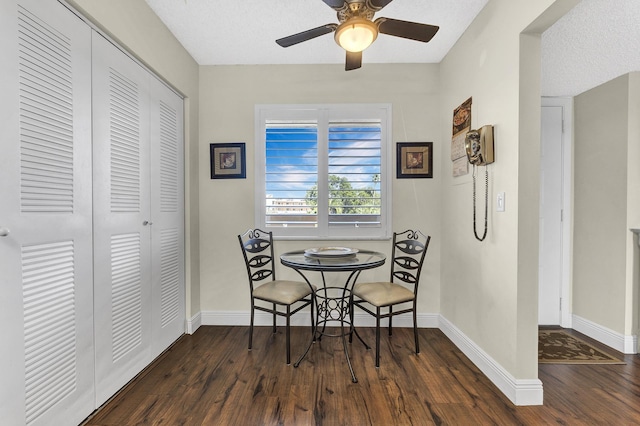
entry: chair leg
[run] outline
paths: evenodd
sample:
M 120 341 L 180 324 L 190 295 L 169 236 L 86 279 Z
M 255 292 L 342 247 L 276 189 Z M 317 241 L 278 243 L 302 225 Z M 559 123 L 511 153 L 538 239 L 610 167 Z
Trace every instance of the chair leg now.
M 353 294 L 352 292 L 349 298 L 349 316 L 350 328 L 349 339 L 349 343 L 352 343 L 353 332 L 354 328 L 354 303 Z
M 419 343 L 417 325 L 417 319 L 416 306 L 414 305 L 413 313 L 414 331 L 414 338 L 415 342 L 416 354 L 420 354 Z
M 380 307 L 376 307 L 376 359 L 375 366 L 379 368 L 380 362 L 379 363 L 380 344 Z
M 290 312 L 290 305 L 287 305 L 286 310 L 286 359 L 287 365 L 290 365 Z
M 389 336 L 392 336 L 392 327 L 393 309 L 393 305 L 389 306 L 389 315 L 388 332 Z
M 277 330 L 276 329 L 276 317 L 277 319 L 276 310 L 276 305 L 275 302 L 272 306 L 273 312 L 273 323 L 272 330 L 273 334 L 275 334 Z
M 315 330 L 316 332 L 315 324 L 314 311 L 315 299 L 314 295 L 311 295 L 311 301 L 310 308 L 311 318 L 310 316 L 311 322 L 311 331 L 313 340 L 315 343 Z
M 254 303 L 252 299 L 251 305 L 250 324 L 249 336 L 249 340 L 248 349 L 251 350 L 252 348 L 252 340 L 254 321 L 254 312 L 255 314 Z

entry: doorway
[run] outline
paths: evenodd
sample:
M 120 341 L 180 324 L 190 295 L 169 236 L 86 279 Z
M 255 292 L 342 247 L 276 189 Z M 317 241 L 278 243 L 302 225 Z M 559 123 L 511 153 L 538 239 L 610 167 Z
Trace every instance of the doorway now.
M 572 98 L 542 98 L 541 123 L 540 192 L 539 255 L 539 290 L 538 321 L 539 325 L 559 325 L 566 328 L 571 328 L 571 210 L 572 106 L 573 102 Z

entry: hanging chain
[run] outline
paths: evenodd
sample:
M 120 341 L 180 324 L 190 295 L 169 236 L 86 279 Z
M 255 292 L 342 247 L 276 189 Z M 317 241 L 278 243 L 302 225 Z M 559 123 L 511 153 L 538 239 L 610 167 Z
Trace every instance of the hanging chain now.
M 486 237 L 488 229 L 488 169 L 485 164 L 485 207 L 484 230 L 483 237 L 479 237 L 476 228 L 476 166 L 474 163 L 472 176 L 473 178 L 473 225 L 475 238 L 479 241 L 483 241 Z

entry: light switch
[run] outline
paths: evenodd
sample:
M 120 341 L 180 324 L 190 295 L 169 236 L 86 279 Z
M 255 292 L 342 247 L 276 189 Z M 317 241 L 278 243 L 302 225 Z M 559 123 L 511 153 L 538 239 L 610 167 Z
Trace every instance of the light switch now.
M 499 212 L 504 212 L 505 210 L 505 193 L 500 191 L 497 195 L 496 206 L 496 211 Z

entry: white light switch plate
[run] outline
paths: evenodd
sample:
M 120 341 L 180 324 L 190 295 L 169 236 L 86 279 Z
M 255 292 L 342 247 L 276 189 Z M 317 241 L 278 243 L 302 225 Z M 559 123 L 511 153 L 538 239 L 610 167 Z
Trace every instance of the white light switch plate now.
M 500 192 L 497 194 L 496 205 L 496 211 L 499 212 L 504 212 L 505 210 L 505 192 Z

